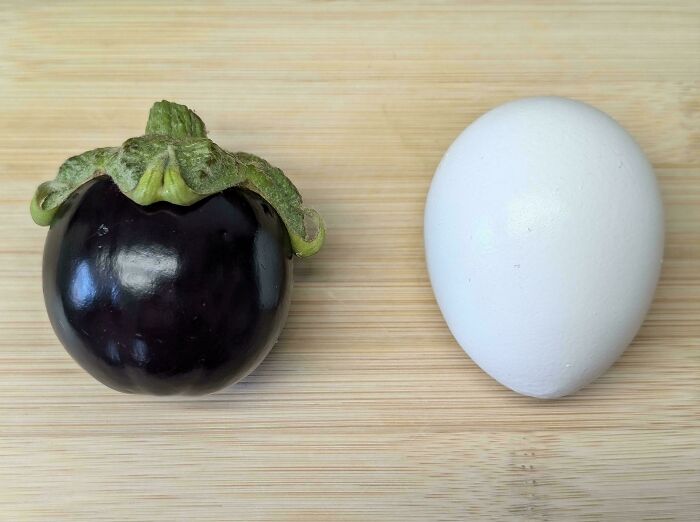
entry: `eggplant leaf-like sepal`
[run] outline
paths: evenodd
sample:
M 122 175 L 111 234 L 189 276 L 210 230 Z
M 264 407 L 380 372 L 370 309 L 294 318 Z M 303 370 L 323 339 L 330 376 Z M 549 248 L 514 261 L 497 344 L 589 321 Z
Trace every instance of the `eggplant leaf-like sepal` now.
M 312 209 L 304 206 L 298 190 L 279 168 L 254 155 L 242 152 L 232 153 L 224 150 L 206 136 L 206 130 L 201 119 L 186 106 L 164 101 L 155 103 L 150 113 L 145 135 L 128 139 L 121 146 L 95 149 L 70 158 L 62 164 L 55 179 L 41 184 L 37 189 L 30 205 L 31 218 L 39 225 L 50 225 L 56 212 L 77 188 L 96 177 L 109 176 L 119 188 L 122 193 L 140 205 L 148 205 L 161 201 L 187 206 L 218 192 L 234 187 L 247 189 L 257 193 L 275 209 L 286 226 L 293 249 L 301 257 L 313 255 L 321 248 L 325 237 L 325 225 L 319 213 Z

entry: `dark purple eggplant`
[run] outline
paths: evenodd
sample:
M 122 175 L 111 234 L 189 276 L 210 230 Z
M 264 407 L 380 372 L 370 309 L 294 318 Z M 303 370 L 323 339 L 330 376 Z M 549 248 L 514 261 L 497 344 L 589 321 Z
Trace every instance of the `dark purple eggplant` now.
M 282 173 L 259 158 L 245 153 L 228 154 L 206 138 L 202 121 L 184 106 L 159 101 L 152 109 L 146 136 L 129 140 L 120 148 L 91 151 L 65 161 L 56 180 L 41 185 L 32 203 L 32 215 L 38 224 L 50 224 L 43 258 L 43 286 L 46 306 L 52 326 L 67 351 L 88 372 L 107 386 L 123 392 L 158 394 L 202 394 L 216 391 L 245 377 L 264 359 L 278 338 L 286 319 L 290 301 L 294 253 L 300 256 L 315 254 L 324 240 L 323 222 L 316 212 L 302 206 L 298 192 Z

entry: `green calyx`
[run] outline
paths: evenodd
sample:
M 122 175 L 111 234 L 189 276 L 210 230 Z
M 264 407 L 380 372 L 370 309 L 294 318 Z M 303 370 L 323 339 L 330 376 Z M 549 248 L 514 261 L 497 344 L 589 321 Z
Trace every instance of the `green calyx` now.
M 232 187 L 244 188 L 257 193 L 274 207 L 287 228 L 294 251 L 301 257 L 313 255 L 321 248 L 325 237 L 325 228 L 321 216 L 314 210 L 303 206 L 299 192 L 281 170 L 252 154 L 227 152 L 207 138 L 204 123 L 196 114 L 185 106 L 165 101 L 154 103 L 150 112 L 145 135 L 126 140 L 121 147 L 99 148 L 68 159 L 61 166 L 55 179 L 41 184 L 37 189 L 30 205 L 31 218 L 39 225 L 50 225 L 59 208 L 78 187 L 97 177 L 107 175 L 116 183 L 122 193 L 140 205 L 147 205 L 161 201 L 184 206 L 190 205 L 210 195 Z

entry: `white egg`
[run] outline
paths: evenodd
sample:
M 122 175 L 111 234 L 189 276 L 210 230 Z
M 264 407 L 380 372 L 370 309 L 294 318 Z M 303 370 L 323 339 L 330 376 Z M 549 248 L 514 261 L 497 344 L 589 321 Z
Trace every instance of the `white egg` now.
M 650 306 L 660 273 L 664 245 L 663 208 L 653 169 L 634 139 L 612 118 L 587 104 L 559 97 L 537 97 L 512 101 L 489 111 L 464 130 L 446 152 L 432 180 L 425 211 L 425 245 L 428 269 L 437 302 L 455 339 L 476 363 L 499 382 L 519 393 L 540 398 L 554 398 L 567 395 L 590 383 L 610 367 L 634 338 Z

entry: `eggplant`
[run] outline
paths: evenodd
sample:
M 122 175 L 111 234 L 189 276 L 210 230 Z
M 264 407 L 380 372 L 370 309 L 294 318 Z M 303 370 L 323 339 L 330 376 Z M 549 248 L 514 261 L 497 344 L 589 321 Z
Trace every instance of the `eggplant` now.
M 68 353 L 93 377 L 115 390 L 128 393 L 200 395 L 217 391 L 244 378 L 260 364 L 276 342 L 288 315 L 293 277 L 293 258 L 316 254 L 325 239 L 325 227 L 319 213 L 303 206 L 299 193 L 280 170 L 252 154 L 226 152 L 206 137 L 206 129 L 197 115 L 184 106 L 162 100 L 152 107 L 145 135 L 127 140 L 121 147 L 97 149 L 66 160 L 55 179 L 39 186 L 29 208 L 36 223 L 50 226 L 45 243 L 42 274 L 45 304 L 52 327 Z

